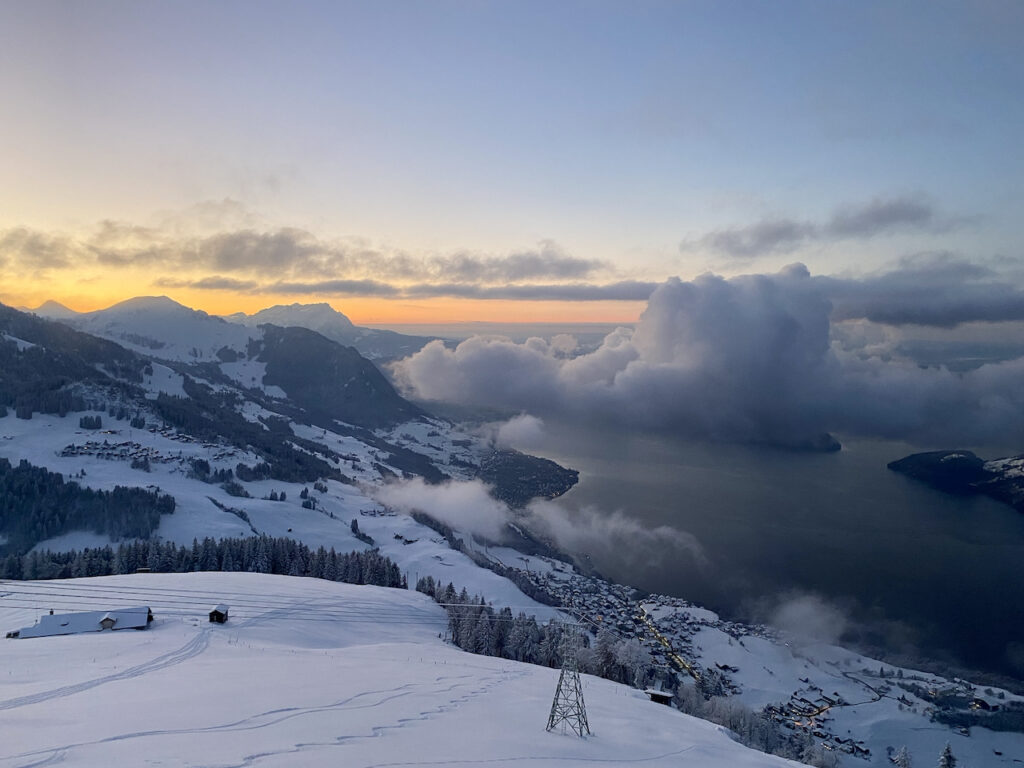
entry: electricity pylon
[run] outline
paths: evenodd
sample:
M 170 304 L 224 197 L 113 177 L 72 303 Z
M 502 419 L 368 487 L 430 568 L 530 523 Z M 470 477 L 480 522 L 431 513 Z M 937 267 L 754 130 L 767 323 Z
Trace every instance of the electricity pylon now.
M 561 649 L 562 655 L 562 665 L 558 683 L 549 716 L 546 730 L 550 731 L 560 724 L 567 724 L 580 738 L 590 733 L 582 691 L 578 665 L 577 653 L 581 646 L 580 625 L 563 624 Z

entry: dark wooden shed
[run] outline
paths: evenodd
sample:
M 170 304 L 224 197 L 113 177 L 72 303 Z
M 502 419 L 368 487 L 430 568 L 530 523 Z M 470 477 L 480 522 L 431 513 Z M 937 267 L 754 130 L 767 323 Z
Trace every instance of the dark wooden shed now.
M 660 690 L 648 689 L 643 692 L 648 695 L 651 701 L 657 703 L 669 706 L 671 707 L 672 693 Z
M 209 621 L 213 623 L 225 623 L 228 619 L 228 613 L 229 609 L 226 604 L 218 604 L 209 612 Z

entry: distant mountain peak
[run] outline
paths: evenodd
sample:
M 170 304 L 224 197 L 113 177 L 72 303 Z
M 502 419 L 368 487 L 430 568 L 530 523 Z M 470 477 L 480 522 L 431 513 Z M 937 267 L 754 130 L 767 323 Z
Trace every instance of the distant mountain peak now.
M 117 313 L 129 311 L 135 311 L 186 312 L 190 314 L 206 315 L 208 314 L 200 310 L 195 310 L 177 302 L 166 296 L 145 296 L 135 297 L 115 304 L 103 311 L 107 313 Z
M 29 311 L 38 316 L 49 319 L 64 319 L 78 316 L 79 313 L 54 300 L 48 300 L 36 308 Z
M 277 305 L 261 310 L 250 316 L 249 321 L 257 324 L 268 323 L 286 326 L 306 326 L 311 323 L 328 324 L 347 329 L 351 329 L 355 327 L 349 318 L 325 302 L 308 304 L 296 303 L 288 305 Z

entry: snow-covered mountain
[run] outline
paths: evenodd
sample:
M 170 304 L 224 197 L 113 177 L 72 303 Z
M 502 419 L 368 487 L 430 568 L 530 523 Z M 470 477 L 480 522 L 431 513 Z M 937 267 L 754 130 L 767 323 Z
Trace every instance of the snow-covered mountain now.
M 420 593 L 299 578 L 243 573 L 192 573 L 128 576 L 17 584 L 0 604 L 0 630 L 34 623 L 42 611 L 20 605 L 35 603 L 64 611 L 144 604 L 156 615 L 149 629 L 3 641 L 9 675 L 0 678 L 0 766 L 65 765 L 349 766 L 499 765 L 528 764 L 539 768 L 586 764 L 765 768 L 797 765 L 740 746 L 721 728 L 649 701 L 639 690 L 583 675 L 583 692 L 593 735 L 585 739 L 544 728 L 558 676 L 557 670 L 462 652 L 443 642 L 445 612 Z M 230 611 L 226 625 L 210 624 L 206 615 L 216 603 L 227 603 Z
M 58 320 L 73 319 L 81 314 L 53 300 L 48 300 L 34 310 L 21 310 L 24 311 L 30 311 L 39 316 L 48 319 Z
M 241 312 L 219 318 L 187 307 L 165 296 L 132 298 L 105 309 L 80 314 L 52 300 L 31 311 L 37 316 L 66 323 L 74 328 L 115 341 L 132 350 L 162 359 L 189 362 L 215 361 L 223 349 L 244 352 L 248 339 L 259 337 L 258 326 L 268 324 L 284 327 L 298 327 L 314 331 L 342 345 L 352 347 L 369 360 L 385 361 L 407 356 L 419 350 L 433 338 L 407 335 L 390 331 L 356 326 L 343 314 L 325 303 L 277 305 L 250 315 Z
M 121 302 L 105 309 L 86 313 L 72 313 L 54 302 L 48 302 L 35 310 L 35 314 L 45 318 L 59 320 L 79 330 L 114 341 L 131 350 L 161 359 L 189 362 L 216 361 L 220 349 L 244 350 L 250 338 L 256 336 L 253 330 L 184 306 L 165 296 L 155 297 L 138 297 Z
M 260 311 L 252 315 L 241 313 L 226 316 L 225 320 L 250 326 L 255 326 L 268 323 L 284 327 L 292 326 L 306 328 L 344 345 L 353 347 L 370 360 L 384 360 L 405 357 L 421 349 L 431 338 L 400 334 L 392 331 L 367 328 L 356 326 L 342 313 L 334 309 L 328 303 L 306 304 L 295 303 L 290 305 L 277 305 Z

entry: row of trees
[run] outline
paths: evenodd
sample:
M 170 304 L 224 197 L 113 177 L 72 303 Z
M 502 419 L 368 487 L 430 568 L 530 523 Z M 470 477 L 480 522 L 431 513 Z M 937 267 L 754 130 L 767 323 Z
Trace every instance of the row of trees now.
M 72 578 L 134 573 L 141 568 L 154 572 L 235 571 L 312 577 L 341 582 L 407 589 L 407 583 L 396 563 L 375 550 L 339 554 L 333 549 L 319 548 L 315 550 L 293 539 L 265 536 L 255 537 L 194 540 L 191 547 L 153 541 L 124 542 L 115 548 L 110 546 L 67 552 L 34 551 L 24 556 L 10 555 L 0 562 L 0 578 L 19 580 Z
M 139 488 L 115 487 L 112 491 L 92 490 L 64 480 L 62 475 L 31 464 L 23 459 L 15 467 L 6 459 L 0 459 L 0 532 L 7 540 L 4 550 L 18 554 L 26 551 L 40 541 L 74 530 L 88 530 L 114 538 L 148 538 L 159 524 L 161 514 L 174 512 L 175 501 L 172 496 Z
M 449 633 L 455 645 L 470 652 L 556 668 L 562 664 L 563 625 L 557 622 L 538 624 L 537 619 L 522 612 L 515 616 L 507 606 L 497 611 L 478 595 L 470 596 L 464 588 L 457 592 L 452 582 L 445 586 L 428 575 L 417 582 L 416 589 L 430 596 L 445 608 L 448 615 Z M 666 670 L 655 667 L 649 654 L 637 640 L 622 640 L 609 631 L 599 631 L 592 645 L 586 632 L 577 660 L 581 671 L 636 687 L 659 683 L 670 691 L 675 684 L 675 676 Z
M 496 561 L 483 555 L 471 547 L 467 547 L 463 539 L 458 537 L 450 526 L 418 510 L 413 510 L 411 514 L 414 520 L 434 530 L 444 537 L 450 548 L 463 553 L 479 566 L 487 569 L 509 580 L 526 595 L 532 599 L 545 605 L 556 606 L 560 604 L 560 600 L 532 581 L 519 569 L 507 567 Z

